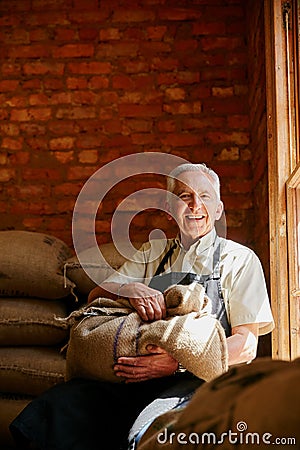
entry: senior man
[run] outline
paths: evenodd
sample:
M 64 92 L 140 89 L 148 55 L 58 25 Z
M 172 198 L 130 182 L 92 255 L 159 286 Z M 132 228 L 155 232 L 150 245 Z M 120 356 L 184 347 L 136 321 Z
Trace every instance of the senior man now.
M 203 284 L 212 304 L 212 312 L 220 321 L 226 333 L 229 365 L 251 362 L 256 356 L 259 335 L 270 333 L 274 325 L 262 268 L 259 259 L 251 249 L 216 235 L 215 222 L 222 216 L 223 204 L 220 198 L 220 183 L 216 173 L 203 164 L 184 164 L 175 168 L 167 178 L 168 193 L 166 207 L 170 220 L 177 221 L 179 232 L 177 238 L 165 240 L 153 240 L 143 245 L 131 260 L 125 263 L 118 271 L 90 293 L 88 302 L 100 297 L 115 299 L 121 297 L 126 298 L 144 322 L 165 319 L 166 309 L 163 292 L 171 284 L 186 284 L 196 281 Z M 91 450 L 103 448 L 113 450 L 119 450 L 127 447 L 127 438 L 130 427 L 140 412 L 155 399 L 168 397 L 168 393 L 181 395 L 192 394 L 203 382 L 179 366 L 178 362 L 159 346 L 148 346 L 149 355 L 130 357 L 122 355 L 114 366 L 115 374 L 125 382 L 117 384 L 92 380 L 75 379 L 54 387 L 32 402 L 12 423 L 11 430 L 15 438 L 24 448 L 25 444 L 34 443 L 38 449 Z

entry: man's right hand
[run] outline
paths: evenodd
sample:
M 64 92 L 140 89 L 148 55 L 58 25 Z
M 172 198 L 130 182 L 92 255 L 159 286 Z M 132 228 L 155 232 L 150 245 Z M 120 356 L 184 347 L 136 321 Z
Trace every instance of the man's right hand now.
M 164 298 L 163 294 L 159 291 L 148 286 L 142 283 L 136 282 L 132 282 L 122 286 L 119 292 L 119 297 L 124 297 L 128 299 L 131 305 L 136 311 L 143 321 L 149 321 L 160 320 L 166 316 L 166 307 Z

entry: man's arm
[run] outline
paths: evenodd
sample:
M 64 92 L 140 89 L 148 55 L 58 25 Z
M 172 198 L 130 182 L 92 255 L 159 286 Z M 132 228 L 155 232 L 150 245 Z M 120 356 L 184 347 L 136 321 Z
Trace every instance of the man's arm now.
M 119 297 L 127 298 L 132 306 L 144 321 L 160 320 L 166 316 L 166 307 L 163 294 L 159 291 L 148 286 L 143 283 L 137 282 L 125 283 L 127 284 L 112 282 L 103 282 L 102 284 L 91 291 L 88 298 L 88 303 L 99 297 L 106 297 L 115 300 Z
M 252 361 L 256 357 L 258 341 L 258 336 L 259 324 L 255 323 L 250 324 L 246 324 L 237 326 L 232 328 L 232 335 L 227 338 L 228 354 L 229 361 L 229 366 L 236 364 L 248 362 Z

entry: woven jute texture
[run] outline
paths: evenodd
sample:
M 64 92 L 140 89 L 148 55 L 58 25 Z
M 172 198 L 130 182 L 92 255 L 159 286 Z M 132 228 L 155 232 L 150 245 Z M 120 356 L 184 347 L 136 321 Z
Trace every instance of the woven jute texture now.
M 82 377 L 119 382 L 123 380 L 114 375 L 113 367 L 119 356 L 134 356 L 148 354 L 147 348 L 149 344 L 159 345 L 191 372 L 203 380 L 210 380 L 226 371 L 228 367 L 228 359 L 225 333 L 219 321 L 210 314 L 210 301 L 205 294 L 202 286 L 196 282 L 188 286 L 172 286 L 165 293 L 165 298 L 167 309 L 167 318 L 149 323 L 143 322 L 125 298 L 115 301 L 103 298 L 98 299 L 80 310 L 74 312 L 68 319 L 71 326 L 70 338 L 67 350 L 67 369 L 66 378 Z

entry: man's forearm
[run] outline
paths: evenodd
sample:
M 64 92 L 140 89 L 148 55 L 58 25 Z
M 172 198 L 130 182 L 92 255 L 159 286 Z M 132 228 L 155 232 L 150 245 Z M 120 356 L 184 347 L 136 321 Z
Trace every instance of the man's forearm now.
M 252 361 L 256 356 L 258 340 L 258 324 L 247 324 L 232 328 L 232 335 L 227 338 L 228 354 L 228 359 L 229 366 L 233 365 Z
M 118 297 L 118 292 L 122 284 L 113 282 L 105 282 L 100 285 L 94 288 L 89 294 L 88 299 L 88 304 L 97 298 L 102 297 L 109 298 L 115 301 Z

